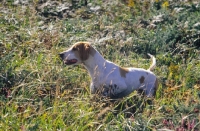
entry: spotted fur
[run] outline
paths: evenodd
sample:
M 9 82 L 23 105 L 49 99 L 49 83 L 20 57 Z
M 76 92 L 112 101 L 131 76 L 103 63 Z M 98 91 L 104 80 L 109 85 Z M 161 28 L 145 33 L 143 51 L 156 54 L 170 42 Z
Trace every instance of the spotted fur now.
M 152 71 L 155 67 L 156 63 L 156 61 L 155 57 L 149 54 L 148 54 L 152 59 L 153 63 L 151 64 L 150 68 L 146 70 L 141 68 L 127 68 L 121 67 L 109 61 L 104 59 L 100 53 L 92 47 L 90 43 L 86 42 L 77 42 L 79 43 L 75 43 L 72 47 L 65 51 L 59 54 L 65 64 L 68 65 L 72 65 L 83 64 L 83 65 L 88 71 L 91 78 L 91 82 L 90 89 L 92 94 L 96 93 L 112 98 L 120 98 L 124 97 L 128 95 L 135 90 L 143 90 L 145 94 L 149 97 L 153 96 L 155 93 L 158 83 L 157 79 L 155 75 Z

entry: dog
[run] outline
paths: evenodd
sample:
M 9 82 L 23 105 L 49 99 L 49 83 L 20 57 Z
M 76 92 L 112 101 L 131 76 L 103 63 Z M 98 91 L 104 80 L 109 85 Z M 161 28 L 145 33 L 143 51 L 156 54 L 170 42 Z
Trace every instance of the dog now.
M 90 88 L 91 94 L 98 94 L 114 99 L 125 97 L 132 93 L 135 90 L 143 90 L 144 94 L 148 97 L 153 97 L 155 94 L 158 84 L 157 78 L 156 75 L 151 71 L 155 68 L 156 64 L 156 60 L 154 56 L 149 54 L 148 55 L 152 58 L 153 62 L 149 69 L 147 70 L 140 68 L 127 68 L 121 67 L 109 61 L 104 59 L 102 55 L 94 48 L 92 46 L 89 42 L 76 42 L 72 47 L 65 51 L 59 54 L 60 57 L 64 63 L 64 64 L 69 65 L 74 65 L 83 64 L 83 65 L 88 71 L 92 81 L 91 80 Z

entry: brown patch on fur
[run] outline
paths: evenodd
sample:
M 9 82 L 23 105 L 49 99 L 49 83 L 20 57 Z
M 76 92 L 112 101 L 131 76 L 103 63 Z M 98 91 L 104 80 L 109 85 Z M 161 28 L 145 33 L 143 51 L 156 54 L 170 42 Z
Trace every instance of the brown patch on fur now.
M 141 84 L 144 83 L 145 78 L 146 77 L 142 76 L 141 77 L 139 80 Z
M 119 67 L 120 73 L 121 76 L 126 78 L 126 73 L 130 72 L 129 71 L 128 68 Z
M 87 60 L 89 56 L 90 55 L 94 56 L 95 52 L 96 52 L 94 48 L 87 42 L 77 42 L 72 48 L 72 50 L 77 51 L 78 54 L 76 55 L 79 55 L 80 59 L 83 61 Z

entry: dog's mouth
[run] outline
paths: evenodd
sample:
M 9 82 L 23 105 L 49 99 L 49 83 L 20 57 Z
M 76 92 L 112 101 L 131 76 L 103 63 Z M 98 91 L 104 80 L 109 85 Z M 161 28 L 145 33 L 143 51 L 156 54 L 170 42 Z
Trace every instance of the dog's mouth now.
M 70 65 L 74 64 L 79 60 L 75 59 L 72 59 L 68 60 L 64 60 L 64 62 L 66 65 Z

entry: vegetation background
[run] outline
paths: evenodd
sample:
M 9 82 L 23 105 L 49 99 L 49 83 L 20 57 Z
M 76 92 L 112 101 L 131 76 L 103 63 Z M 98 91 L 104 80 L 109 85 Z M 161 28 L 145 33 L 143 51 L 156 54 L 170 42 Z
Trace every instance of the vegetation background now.
M 191 130 L 196 131 L 200 130 L 200 38 L 200 4 L 199 0 L 139 0 L 60 0 L 56 1 L 38 0 L 0 0 L 0 113 L 0 130 L 19 130 L 23 131 L 30 130 L 65 130 L 69 131 L 80 130 L 116 130 L 143 130 L 147 131 L 158 130 L 171 130 L 182 131 Z M 90 79 L 86 70 L 81 66 L 64 66 L 58 57 L 58 53 L 65 50 L 77 41 L 88 41 L 107 59 L 122 66 L 148 68 L 150 64 L 150 61 L 146 54 L 150 53 L 156 56 L 157 60 L 157 67 L 154 72 L 159 78 L 160 84 L 155 98 L 149 99 L 143 97 L 134 92 L 130 96 L 113 102 L 105 98 L 101 98 L 94 95 L 90 95 L 89 87 Z

